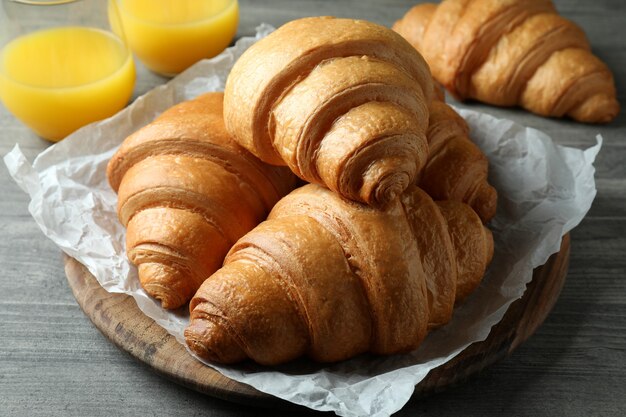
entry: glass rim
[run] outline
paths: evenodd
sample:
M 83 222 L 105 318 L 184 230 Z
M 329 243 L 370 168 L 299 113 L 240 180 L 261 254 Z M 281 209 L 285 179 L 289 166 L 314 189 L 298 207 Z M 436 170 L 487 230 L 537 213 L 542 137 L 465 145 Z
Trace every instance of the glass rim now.
M 166 23 L 158 22 L 140 17 L 131 12 L 124 6 L 123 1 L 117 0 L 112 0 L 116 3 L 118 10 L 123 9 L 129 12 L 133 17 L 139 21 L 146 22 L 159 26 L 167 27 L 171 27 L 193 25 L 206 22 L 217 18 L 226 12 L 226 10 L 239 0 L 228 0 L 222 9 L 215 13 L 209 16 L 196 19 L 192 21 L 185 22 L 179 23 Z M 78 0 L 57 0 L 60 1 L 80 1 Z M 24 0 L 27 1 L 37 1 L 35 0 Z M 23 0 L 16 0 L 21 1 Z

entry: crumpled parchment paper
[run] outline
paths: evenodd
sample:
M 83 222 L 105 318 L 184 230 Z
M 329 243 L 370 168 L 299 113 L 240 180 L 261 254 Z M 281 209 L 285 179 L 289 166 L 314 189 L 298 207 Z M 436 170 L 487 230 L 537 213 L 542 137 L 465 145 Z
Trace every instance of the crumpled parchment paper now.
M 471 127 L 471 136 L 490 159 L 490 181 L 499 192 L 498 214 L 490 225 L 495 237 L 495 255 L 483 283 L 471 297 L 456 310 L 452 322 L 430 334 L 420 348 L 410 354 L 387 357 L 362 356 L 333 365 L 322 366 L 303 360 L 276 368 L 261 367 L 250 363 L 230 367 L 210 365 L 228 377 L 289 401 L 318 410 L 330 410 L 342 416 L 388 416 L 401 408 L 409 399 L 416 385 L 434 368 L 451 359 L 472 343 L 486 339 L 492 326 L 500 320 L 511 303 L 522 295 L 535 267 L 542 264 L 559 249 L 562 236 L 578 224 L 588 211 L 596 194 L 593 163 L 603 140 L 598 136 L 598 144 L 584 151 L 558 146 L 542 132 L 473 111 L 459 110 Z M 111 118 L 85 127 L 40 154 L 31 166 L 17 146 L 3 158 L 13 178 L 31 198 L 29 211 L 44 233 L 65 252 L 85 265 L 107 291 L 125 293 L 134 297 L 140 309 L 184 344 L 182 333 L 189 318 L 183 310 L 173 313 L 163 309 L 140 288 L 135 268 L 129 264 L 125 254 L 124 231 L 116 216 L 116 195 L 109 187 L 105 177 L 106 164 L 124 138 L 153 119 L 159 113 L 176 103 L 204 92 L 222 90 L 232 65 L 248 46 L 274 29 L 268 25 L 260 25 L 255 38 L 243 38 L 215 59 L 201 61 L 168 83 L 154 89 Z

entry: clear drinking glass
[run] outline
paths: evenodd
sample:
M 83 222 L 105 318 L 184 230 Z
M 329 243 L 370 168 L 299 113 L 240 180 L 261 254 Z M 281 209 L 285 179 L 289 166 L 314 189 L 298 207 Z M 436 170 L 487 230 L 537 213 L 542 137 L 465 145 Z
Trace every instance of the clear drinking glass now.
M 108 0 L 111 6 L 117 5 L 124 31 L 130 47 L 140 61 L 153 71 L 166 76 L 172 76 L 179 73 L 197 61 L 217 55 L 229 45 L 236 33 L 239 15 L 238 0 Z M 121 30 L 112 22 L 113 31 L 121 35 Z
M 103 0 L 2 0 L 0 12 L 0 99 L 11 113 L 43 138 L 53 141 L 58 141 L 77 129 L 89 123 L 109 117 L 124 107 L 131 97 L 135 80 L 135 70 L 133 60 L 122 31 L 116 34 L 111 31 L 109 22 L 121 27 L 116 7 Z

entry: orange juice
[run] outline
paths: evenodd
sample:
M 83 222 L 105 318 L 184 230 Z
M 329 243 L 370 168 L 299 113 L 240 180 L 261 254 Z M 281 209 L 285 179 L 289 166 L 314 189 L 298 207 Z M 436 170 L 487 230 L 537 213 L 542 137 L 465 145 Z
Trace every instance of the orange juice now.
M 8 43 L 0 53 L 0 97 L 9 111 L 45 139 L 57 141 L 84 125 L 110 116 L 125 106 L 131 96 L 135 78 L 134 64 L 130 53 L 124 44 L 113 34 L 102 30 L 83 27 L 59 27 L 39 31 L 19 37 Z
M 156 72 L 167 75 L 177 74 L 199 60 L 215 56 L 225 49 L 234 37 L 238 22 L 238 0 L 117 0 L 119 14 L 125 37 L 134 53 L 147 67 Z M 117 20 L 110 16 L 111 25 L 116 33 L 121 33 Z M 110 8 L 110 15 L 114 10 Z

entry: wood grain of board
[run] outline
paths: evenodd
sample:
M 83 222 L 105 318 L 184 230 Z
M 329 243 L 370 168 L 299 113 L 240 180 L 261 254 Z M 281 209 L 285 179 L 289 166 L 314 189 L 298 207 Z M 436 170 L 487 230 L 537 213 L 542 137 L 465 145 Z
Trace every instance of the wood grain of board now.
M 180 384 L 210 395 L 242 404 L 262 405 L 268 407 L 287 407 L 286 403 L 246 385 L 232 380 L 194 359 L 177 340 L 140 311 L 132 297 L 125 295 L 106 292 L 84 266 L 74 259 L 65 256 L 65 270 L 68 282 L 78 303 L 89 318 L 100 331 L 117 346 L 158 373 Z M 421 396 L 442 390 L 465 379 L 509 354 L 534 333 L 547 316 L 559 296 L 567 274 L 570 255 L 570 238 L 567 234 L 563 239 L 560 251 L 550 257 L 547 263 L 535 269 L 532 281 L 528 285 L 523 297 L 511 305 L 501 322 L 494 326 L 489 336 L 485 341 L 472 344 L 454 359 L 430 372 L 424 380 L 416 386 L 414 396 Z

